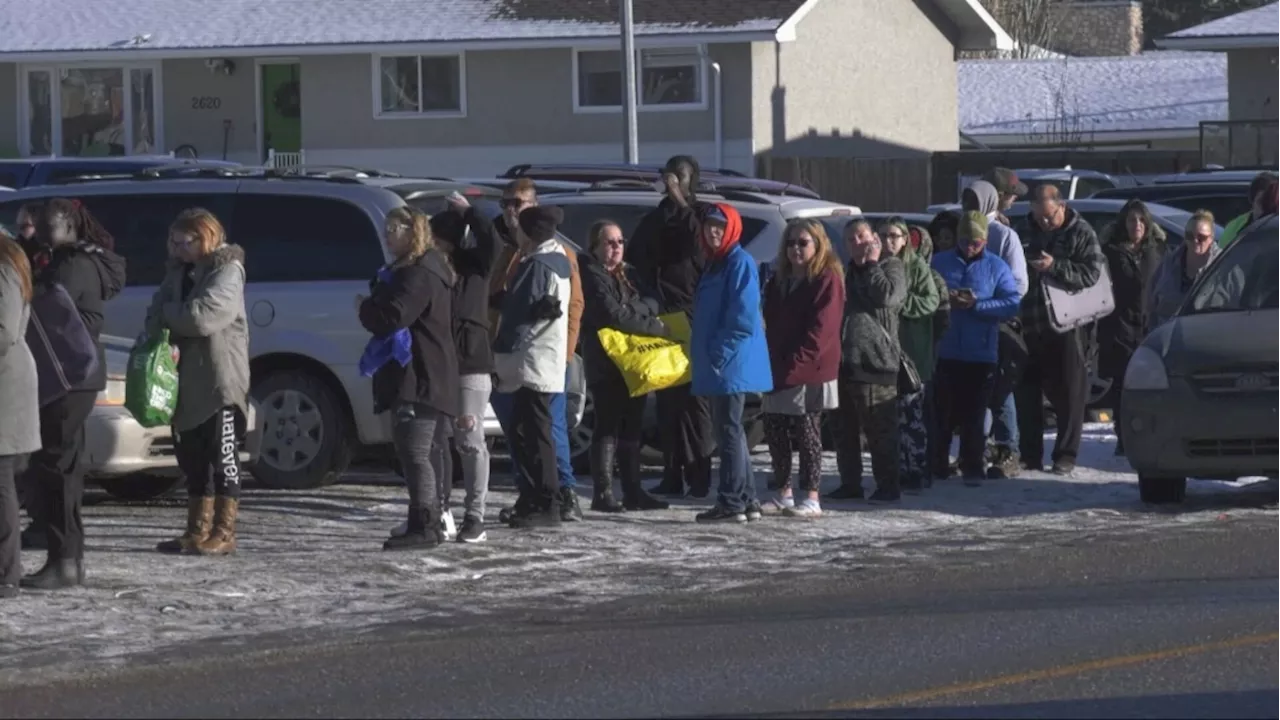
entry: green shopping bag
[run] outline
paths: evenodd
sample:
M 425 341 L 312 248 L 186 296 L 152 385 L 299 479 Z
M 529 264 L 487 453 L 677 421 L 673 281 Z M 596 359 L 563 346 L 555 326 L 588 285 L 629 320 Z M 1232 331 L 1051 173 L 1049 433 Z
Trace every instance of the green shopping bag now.
M 144 338 L 131 348 L 126 375 L 125 407 L 142 427 L 151 428 L 170 424 L 176 408 L 179 384 L 178 373 L 179 350 L 170 344 L 167 328 L 156 338 Z

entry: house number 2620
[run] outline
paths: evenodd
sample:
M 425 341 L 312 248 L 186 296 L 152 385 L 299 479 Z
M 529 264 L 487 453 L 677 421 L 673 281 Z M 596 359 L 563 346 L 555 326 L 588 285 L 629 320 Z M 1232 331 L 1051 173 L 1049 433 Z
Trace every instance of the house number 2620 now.
M 198 110 L 216 110 L 220 108 L 221 104 L 221 98 L 214 96 L 193 96 L 191 99 L 191 108 Z

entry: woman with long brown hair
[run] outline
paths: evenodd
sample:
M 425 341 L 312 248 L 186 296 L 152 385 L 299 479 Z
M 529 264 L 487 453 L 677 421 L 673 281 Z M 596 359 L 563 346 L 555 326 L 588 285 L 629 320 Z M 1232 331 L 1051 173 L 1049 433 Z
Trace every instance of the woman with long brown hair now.
M 640 484 L 640 447 L 643 414 L 647 396 L 631 397 L 619 370 L 605 353 L 598 334 L 601 329 L 608 328 L 635 335 L 666 336 L 669 330 L 656 316 L 657 302 L 641 284 L 640 276 L 623 258 L 626 240 L 620 225 L 610 220 L 600 220 L 589 230 L 588 253 L 579 256 L 585 302 L 583 318 L 583 354 L 588 385 L 594 398 L 595 418 L 590 454 L 593 489 L 592 510 L 609 513 L 631 510 L 665 509 L 669 504 L 649 495 Z M 613 498 L 612 490 L 615 461 L 621 475 L 623 502 L 620 506 Z
M 179 388 L 177 406 L 171 424 L 176 441 L 176 457 L 188 483 L 188 518 L 186 530 L 180 537 L 157 544 L 159 552 L 213 555 L 235 553 L 241 474 L 238 453 L 246 428 L 249 383 L 248 334 L 244 297 L 246 275 L 244 250 L 227 242 L 223 224 L 209 211 L 196 207 L 182 212 L 170 227 L 168 240 L 169 266 L 147 313 L 146 333 L 153 337 L 166 328 L 179 352 Z
M 25 339 L 33 289 L 29 264 L 25 253 L 15 240 L 0 231 L 0 387 L 3 391 L 0 395 L 0 600 L 17 595 L 22 569 L 20 553 L 19 510 L 15 478 L 29 454 L 39 449 L 41 445 L 38 410 L 36 365 Z
M 443 501 L 450 480 L 433 463 L 433 449 L 447 442 L 450 427 L 460 410 L 460 386 L 456 345 L 453 332 L 453 288 L 458 278 L 448 256 L 435 247 L 428 215 L 412 207 L 402 206 L 387 213 L 385 245 L 392 262 L 380 270 L 371 285 L 371 295 L 357 297 L 359 320 L 374 337 L 361 362 L 363 371 L 372 370 L 375 412 L 394 412 L 393 442 L 407 481 L 409 496 L 408 516 L 404 534 L 394 533 L 383 545 L 384 550 L 426 549 L 439 545 L 446 539 L 442 523 Z M 380 355 L 372 350 L 387 338 L 407 345 L 409 352 Z
M 36 225 L 32 258 L 34 292 L 39 295 L 47 285 L 60 285 L 72 299 L 91 338 L 97 345 L 98 362 L 96 371 L 61 397 L 40 408 L 41 449 L 32 455 L 23 486 L 34 493 L 41 507 L 37 516 L 47 528 L 47 562 L 37 573 L 22 580 L 23 586 L 51 591 L 84 583 L 84 543 L 81 504 L 87 460 L 85 456 L 85 424 L 99 394 L 106 386 L 106 354 L 99 340 L 104 320 L 105 303 L 121 291 L 125 284 L 125 260 L 113 252 L 114 240 L 78 200 L 56 198 L 45 205 Z
M 764 509 L 800 517 L 818 517 L 821 513 L 819 498 L 822 444 L 821 431 L 824 412 L 838 407 L 837 383 L 840 360 L 840 328 L 845 300 L 843 267 L 820 220 L 799 219 L 789 222 L 774 267 L 774 272 L 764 289 L 764 321 L 775 390 L 765 395 L 763 403 L 764 421 L 778 495 Z M 798 450 L 801 487 L 807 495 L 799 502 L 795 501 L 791 475 L 793 450 Z

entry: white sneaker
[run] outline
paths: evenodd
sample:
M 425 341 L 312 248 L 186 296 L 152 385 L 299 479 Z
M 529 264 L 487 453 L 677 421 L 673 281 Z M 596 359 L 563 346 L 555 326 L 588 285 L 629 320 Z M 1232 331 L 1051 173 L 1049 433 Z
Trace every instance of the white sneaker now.
M 774 496 L 760 507 L 764 515 L 776 515 L 785 514 L 787 510 L 795 506 L 794 496 Z
M 804 518 L 817 518 L 822 516 L 822 511 L 818 502 L 806 499 L 785 510 L 783 513 L 789 517 Z

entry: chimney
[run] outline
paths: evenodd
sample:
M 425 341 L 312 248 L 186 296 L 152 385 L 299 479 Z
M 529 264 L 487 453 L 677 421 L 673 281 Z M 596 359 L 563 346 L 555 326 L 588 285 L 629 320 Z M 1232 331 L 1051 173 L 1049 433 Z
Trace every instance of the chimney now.
M 1140 53 L 1144 42 L 1142 8 L 1140 0 L 1061 0 L 1052 5 L 1055 27 L 1055 38 L 1050 49 L 1073 56 L 1128 56 Z

